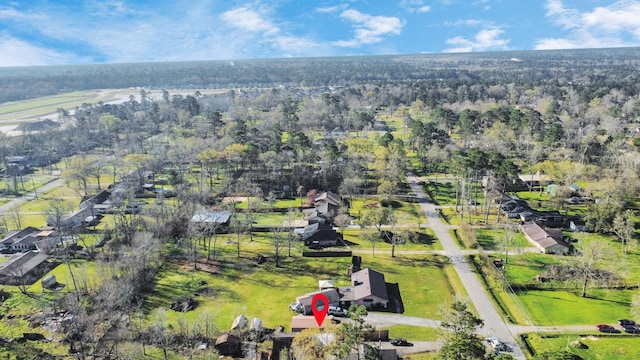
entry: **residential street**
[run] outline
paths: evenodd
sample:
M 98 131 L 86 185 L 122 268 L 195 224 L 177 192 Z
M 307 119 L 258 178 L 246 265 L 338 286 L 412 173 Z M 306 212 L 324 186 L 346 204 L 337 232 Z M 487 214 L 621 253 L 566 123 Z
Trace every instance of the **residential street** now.
M 36 196 L 36 192 L 29 192 L 20 197 L 13 199 L 4 205 L 0 206 L 0 214 L 10 213 L 14 208 L 19 206 L 23 203 L 27 201 L 34 200 Z M 38 194 L 60 187 L 64 185 L 64 180 L 59 178 L 44 185 L 37 189 Z
M 494 337 L 498 338 L 512 347 L 514 351 L 513 356 L 518 359 L 526 359 L 509 327 L 503 320 L 495 308 L 484 288 L 477 276 L 471 268 L 463 253 L 458 247 L 449 233 L 447 228 L 438 215 L 434 204 L 430 203 L 426 197 L 419 184 L 419 179 L 412 174 L 408 174 L 407 180 L 419 203 L 428 220 L 429 227 L 435 232 L 436 236 L 440 241 L 443 247 L 444 252 L 448 256 L 480 317 L 484 320 L 484 327 L 479 331 L 482 335 Z

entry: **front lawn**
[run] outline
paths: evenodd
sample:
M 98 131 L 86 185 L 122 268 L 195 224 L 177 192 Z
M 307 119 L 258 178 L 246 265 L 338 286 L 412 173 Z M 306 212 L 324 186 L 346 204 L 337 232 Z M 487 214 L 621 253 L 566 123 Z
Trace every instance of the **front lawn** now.
M 585 360 L 621 360 L 636 359 L 640 358 L 640 347 L 638 335 L 601 336 L 582 336 L 574 334 L 547 334 L 547 336 L 543 336 L 539 334 L 528 334 L 528 341 L 537 353 L 558 349 L 568 349 L 573 353 L 578 355 Z M 575 341 L 579 341 L 588 347 L 587 349 L 579 349 L 568 344 Z
M 629 310 L 633 290 L 622 290 L 592 289 L 587 291 L 588 297 L 583 298 L 579 296 L 579 292 L 559 290 L 532 290 L 517 292 L 517 297 L 523 308 L 536 325 L 580 325 L 608 323 L 613 324 L 619 319 L 630 317 Z
M 149 317 L 157 308 L 168 309 L 171 301 L 184 296 L 191 296 L 198 301 L 197 309 L 183 314 L 168 310 L 169 322 L 186 321 L 192 324 L 208 317 L 219 330 L 227 330 L 234 317 L 244 313 L 248 318 L 259 317 L 267 327 L 282 325 L 289 329 L 292 313 L 287 307 L 297 296 L 316 290 L 320 279 L 333 279 L 337 286 L 348 285 L 347 267 L 351 262 L 351 258 L 300 258 L 299 248 L 295 250 L 295 257 L 282 259 L 282 267 L 275 268 L 268 237 L 254 236 L 254 241 L 250 244 L 244 238 L 241 247 L 241 260 L 235 257 L 234 235 L 219 239 L 219 261 L 205 264 L 203 258 L 198 271 L 193 271 L 193 264 L 186 261 L 168 264 L 158 276 L 155 289 L 146 300 L 144 307 Z M 437 318 L 441 316 L 440 308 L 449 306 L 457 294 L 466 295 L 453 270 L 444 257 L 432 255 L 400 255 L 395 258 L 363 256 L 362 267 L 369 267 L 384 274 L 387 282 L 398 283 L 406 315 Z M 267 263 L 258 265 L 256 261 L 258 253 L 272 257 Z

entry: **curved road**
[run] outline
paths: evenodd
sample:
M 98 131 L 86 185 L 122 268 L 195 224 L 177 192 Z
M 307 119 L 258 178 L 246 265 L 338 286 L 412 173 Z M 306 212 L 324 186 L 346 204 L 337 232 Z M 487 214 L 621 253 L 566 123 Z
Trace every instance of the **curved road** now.
M 515 351 L 511 354 L 518 359 L 526 359 L 515 338 L 509 327 L 504 321 L 495 308 L 484 288 L 477 276 L 471 268 L 465 257 L 464 253 L 460 250 L 449 233 L 447 228 L 438 215 L 434 204 L 428 201 L 420 185 L 420 180 L 412 174 L 408 174 L 407 179 L 409 185 L 416 196 L 420 205 L 421 209 L 427 217 L 429 227 L 435 232 L 436 236 L 440 241 L 443 247 L 444 253 L 448 256 L 478 313 L 479 317 L 484 320 L 484 325 L 480 332 L 483 335 L 497 338 L 508 344 Z

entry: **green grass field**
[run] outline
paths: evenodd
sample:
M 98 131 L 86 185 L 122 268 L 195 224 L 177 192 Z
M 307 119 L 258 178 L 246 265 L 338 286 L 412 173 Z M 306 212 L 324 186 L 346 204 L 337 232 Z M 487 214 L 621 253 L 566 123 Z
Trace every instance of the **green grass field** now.
M 294 249 L 295 257 L 282 259 L 282 267 L 276 268 L 272 261 L 258 266 L 255 261 L 258 254 L 270 255 L 269 238 L 257 235 L 251 244 L 244 238 L 241 247 L 241 260 L 235 258 L 236 245 L 225 240 L 234 241 L 234 235 L 220 236 L 218 261 L 207 266 L 200 264 L 201 270 L 194 271 L 192 262 L 176 263 L 164 268 L 157 278 L 157 284 L 145 303 L 146 314 L 151 314 L 158 308 L 168 309 L 171 301 L 184 296 L 192 296 L 200 289 L 207 294 L 195 297 L 199 304 L 195 310 L 184 314 L 168 311 L 170 323 L 183 318 L 190 323 L 209 315 L 218 329 L 227 329 L 236 315 L 244 314 L 248 317 L 260 317 L 268 327 L 280 325 L 289 327 L 292 314 L 287 305 L 298 296 L 315 290 L 320 279 L 333 279 L 338 285 L 348 285 L 350 280 L 346 273 L 351 258 L 301 258 L 299 248 Z M 464 296 L 464 290 L 451 267 L 441 256 L 420 256 L 374 257 L 363 255 L 363 266 L 372 268 L 385 274 L 387 282 L 398 283 L 407 315 L 434 318 L 439 318 L 441 308 L 450 305 L 456 293 Z
M 537 291 L 531 290 L 517 293 L 517 297 L 530 317 L 536 325 L 582 325 L 606 323 L 615 323 L 618 319 L 630 317 L 629 308 L 631 302 L 632 290 L 618 290 L 592 289 L 587 292 L 588 297 L 582 298 L 578 290 L 576 291 L 555 290 L 551 291 Z
M 544 337 L 537 334 L 529 334 L 528 340 L 537 353 L 557 349 L 568 349 L 573 353 L 578 355 L 586 360 L 621 360 L 636 359 L 640 358 L 640 345 L 638 344 L 640 339 L 637 335 L 621 336 L 582 336 L 575 334 L 548 334 Z M 578 349 L 570 345 L 572 341 L 579 341 L 588 347 L 588 349 Z
M 96 103 L 100 101 L 106 102 L 114 99 L 111 95 L 100 96 L 96 91 L 80 91 L 76 92 L 55 95 L 37 98 L 24 101 L 11 102 L 0 104 L 0 121 L 26 117 L 31 117 L 56 112 L 58 108 L 65 108 L 69 109 L 87 103 Z

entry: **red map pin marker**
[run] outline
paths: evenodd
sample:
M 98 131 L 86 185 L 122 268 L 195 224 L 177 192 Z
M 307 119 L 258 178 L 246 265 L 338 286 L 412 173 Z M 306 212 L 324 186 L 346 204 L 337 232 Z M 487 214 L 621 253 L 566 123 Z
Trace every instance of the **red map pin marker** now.
M 321 327 L 324 320 L 327 314 L 329 306 L 329 302 L 327 297 L 323 294 L 319 293 L 314 296 L 312 300 L 312 312 L 314 316 L 319 327 Z

